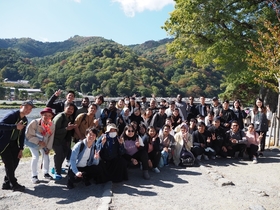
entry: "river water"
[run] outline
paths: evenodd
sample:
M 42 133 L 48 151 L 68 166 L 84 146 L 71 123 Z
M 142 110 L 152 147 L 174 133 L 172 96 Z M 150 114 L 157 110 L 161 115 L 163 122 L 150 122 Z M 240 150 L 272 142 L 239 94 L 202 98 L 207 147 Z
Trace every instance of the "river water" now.
M 41 112 L 43 108 L 36 108 L 32 109 L 32 112 L 27 116 L 28 122 L 29 122 L 34 119 L 39 118 L 41 116 L 40 113 Z M 0 119 L 1 119 L 5 116 L 14 109 L 0 109 Z M 14 110 L 16 110 L 15 108 Z

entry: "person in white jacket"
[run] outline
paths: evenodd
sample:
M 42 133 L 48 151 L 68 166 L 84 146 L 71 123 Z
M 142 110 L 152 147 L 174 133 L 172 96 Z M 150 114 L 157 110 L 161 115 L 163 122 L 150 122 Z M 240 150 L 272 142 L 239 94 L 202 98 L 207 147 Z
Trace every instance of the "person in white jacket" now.
M 47 107 L 40 112 L 42 118 L 35 119 L 31 121 L 27 127 L 25 135 L 26 134 L 25 145 L 28 146 L 32 155 L 31 165 L 32 183 L 36 184 L 40 183 L 38 176 L 38 169 L 39 151 L 42 156 L 42 164 L 43 168 L 44 178 L 51 180 L 53 178 L 48 174 L 50 161 L 49 158 L 49 153 L 52 148 L 54 139 L 55 126 L 52 120 L 54 114 L 51 108 Z
M 193 145 L 192 139 L 192 135 L 188 133 L 188 127 L 186 123 L 182 123 L 180 126 L 180 132 L 176 133 L 174 137 L 175 139 L 175 146 L 173 158 L 174 162 L 174 163 L 177 167 L 181 162 L 182 164 L 182 152 L 186 152 L 189 153 L 193 160 L 192 159 L 192 163 L 194 161 L 194 157 L 192 153 L 191 154 L 191 149 Z

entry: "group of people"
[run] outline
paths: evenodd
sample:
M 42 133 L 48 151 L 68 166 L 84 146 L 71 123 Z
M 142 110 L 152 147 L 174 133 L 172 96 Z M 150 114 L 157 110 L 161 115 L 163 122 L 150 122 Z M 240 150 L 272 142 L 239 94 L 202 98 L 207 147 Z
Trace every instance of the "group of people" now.
M 251 122 L 245 126 L 244 119 L 248 117 L 239 100 L 235 100 L 231 109 L 228 101 L 219 102 L 218 98 L 214 97 L 211 104 L 207 105 L 204 97 L 200 97 L 200 103 L 195 106 L 193 97 L 188 97 L 188 103 L 182 100 L 180 93 L 174 101 L 161 100 L 158 105 L 157 99 L 153 98 L 148 103 L 146 97 L 142 97 L 140 102 L 134 97 L 125 97 L 117 101 L 110 101 L 107 107 L 102 109 L 104 99 L 102 95 L 96 96 L 95 101 L 91 103 L 87 97 L 83 98 L 81 109 L 74 104 L 75 96 L 74 91 L 69 91 L 64 101 L 57 101 L 62 91 L 58 89 L 48 101 L 45 108 L 41 112 L 41 117 L 28 123 L 26 117 L 35 105 L 30 101 L 23 102 L 18 111 L 13 111 L 0 121 L 0 154 L 5 165 L 6 172 L 2 189 L 11 189 L 15 191 L 23 191 L 25 187 L 19 184 L 15 176 L 15 171 L 21 157 L 24 144 L 29 148 L 32 155 L 31 164 L 31 179 L 34 184 L 40 183 L 38 172 L 39 154 L 42 158 L 41 168 L 45 179 L 50 179 L 60 180 L 64 171 L 62 166 L 65 158 L 69 166 L 67 173 L 67 188 L 72 189 L 75 183 L 83 180 L 86 186 L 90 185 L 92 179 L 97 183 L 103 183 L 108 181 L 120 182 L 128 179 L 128 167 L 137 167 L 141 168 L 143 179 L 150 179 L 150 171 L 160 173 L 161 168 L 173 164 L 177 166 L 191 166 L 203 159 L 205 160 L 230 157 L 235 158 L 236 152 L 238 158 L 243 159 L 244 154 L 248 154 L 249 159 L 256 163 L 258 156 L 261 156 L 265 148 L 265 139 L 269 124 L 268 111 L 260 98 L 257 99 L 251 115 Z M 49 154 L 52 149 L 54 153 L 54 163 L 53 176 L 49 174 L 50 170 L 50 161 Z

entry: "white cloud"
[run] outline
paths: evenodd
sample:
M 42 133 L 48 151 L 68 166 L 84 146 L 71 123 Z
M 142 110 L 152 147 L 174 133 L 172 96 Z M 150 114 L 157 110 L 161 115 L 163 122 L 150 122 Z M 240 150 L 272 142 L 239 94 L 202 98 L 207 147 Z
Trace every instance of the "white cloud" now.
M 74 0 L 74 2 L 81 3 L 81 0 Z
M 139 13 L 144 11 L 145 10 L 156 11 L 160 10 L 164 7 L 170 4 L 174 4 L 174 0 L 111 0 L 112 2 L 116 2 L 120 3 L 122 8 L 124 11 L 126 15 L 131 17 L 135 16 L 135 13 Z

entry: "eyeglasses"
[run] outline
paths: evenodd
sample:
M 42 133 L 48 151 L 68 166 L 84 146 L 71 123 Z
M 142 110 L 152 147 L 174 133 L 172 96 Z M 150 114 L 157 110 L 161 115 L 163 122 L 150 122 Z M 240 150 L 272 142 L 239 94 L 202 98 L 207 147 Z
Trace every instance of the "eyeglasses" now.
M 135 131 L 131 130 L 127 130 L 127 132 L 128 132 L 131 133 L 129 132 L 133 133 Z

